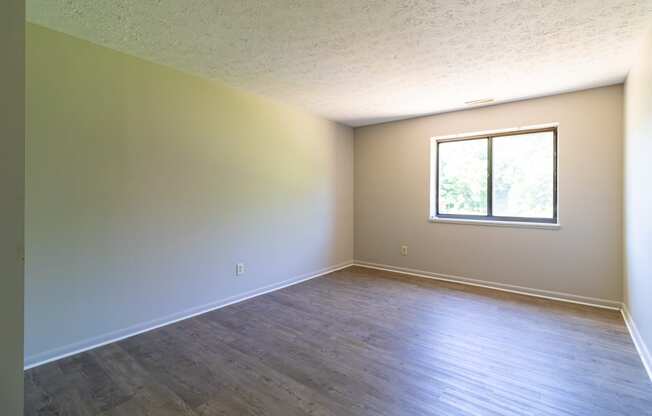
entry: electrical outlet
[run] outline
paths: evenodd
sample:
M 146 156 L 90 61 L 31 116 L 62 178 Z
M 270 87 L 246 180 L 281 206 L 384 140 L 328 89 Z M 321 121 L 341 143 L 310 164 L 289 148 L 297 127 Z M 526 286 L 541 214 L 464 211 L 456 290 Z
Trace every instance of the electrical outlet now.
M 403 256 L 407 256 L 408 254 L 408 246 L 406 245 L 402 245 L 401 248 L 401 255 Z
M 236 274 L 237 276 L 241 275 L 245 273 L 245 267 L 244 263 L 237 263 L 236 266 Z

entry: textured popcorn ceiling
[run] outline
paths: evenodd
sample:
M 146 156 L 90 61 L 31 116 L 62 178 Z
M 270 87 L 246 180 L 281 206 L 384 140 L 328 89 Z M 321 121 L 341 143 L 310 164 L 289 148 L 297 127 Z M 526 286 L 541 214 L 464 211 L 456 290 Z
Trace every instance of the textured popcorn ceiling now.
M 27 13 L 29 21 L 120 51 L 299 106 L 328 118 L 354 126 L 462 108 L 465 101 L 490 97 L 505 101 L 622 82 L 627 74 L 644 32 L 652 18 L 652 0 L 406 0 L 400 1 L 330 0 L 27 0 Z

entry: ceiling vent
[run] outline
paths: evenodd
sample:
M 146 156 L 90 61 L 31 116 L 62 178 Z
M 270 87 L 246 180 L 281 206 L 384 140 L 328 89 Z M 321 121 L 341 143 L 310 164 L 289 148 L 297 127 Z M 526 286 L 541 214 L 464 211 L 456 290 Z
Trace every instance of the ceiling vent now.
M 466 105 L 477 105 L 486 104 L 494 102 L 494 99 L 492 98 L 486 98 L 484 99 L 480 99 L 476 100 L 468 101 L 465 102 Z

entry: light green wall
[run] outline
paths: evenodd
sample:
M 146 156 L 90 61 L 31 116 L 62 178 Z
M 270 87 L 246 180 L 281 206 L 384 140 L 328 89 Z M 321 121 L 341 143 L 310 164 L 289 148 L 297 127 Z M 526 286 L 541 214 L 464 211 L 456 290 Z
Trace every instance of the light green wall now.
M 639 345 L 652 378 L 652 196 L 650 192 L 652 181 L 652 31 L 649 31 L 641 48 L 638 60 L 630 72 L 625 85 L 625 158 L 624 227 L 624 285 L 625 301 L 637 329 Z
M 0 3 L 0 55 L 2 59 L 0 66 L 0 189 L 2 193 L 0 200 L 0 376 L 0 415 L 17 416 L 23 414 L 23 264 L 22 260 L 24 201 L 24 167 L 25 129 L 24 52 L 25 45 L 24 20 L 24 0 L 5 0 Z
M 353 130 L 286 106 L 141 60 L 31 24 L 27 28 L 27 188 L 26 233 L 27 255 L 26 288 L 26 362 L 31 364 L 201 309 L 216 302 L 352 260 L 353 222 Z M 247 263 L 246 275 L 234 277 L 236 261 Z

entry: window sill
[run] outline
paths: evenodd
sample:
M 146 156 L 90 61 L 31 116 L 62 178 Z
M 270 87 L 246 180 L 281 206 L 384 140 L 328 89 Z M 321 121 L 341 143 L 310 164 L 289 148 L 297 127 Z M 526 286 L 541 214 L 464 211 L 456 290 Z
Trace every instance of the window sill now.
M 561 228 L 560 223 L 548 223 L 526 222 L 505 221 L 483 220 L 449 218 L 431 217 L 428 221 L 435 223 L 462 224 L 469 225 L 492 226 L 502 227 L 521 228 L 548 229 L 553 230 L 557 230 Z

